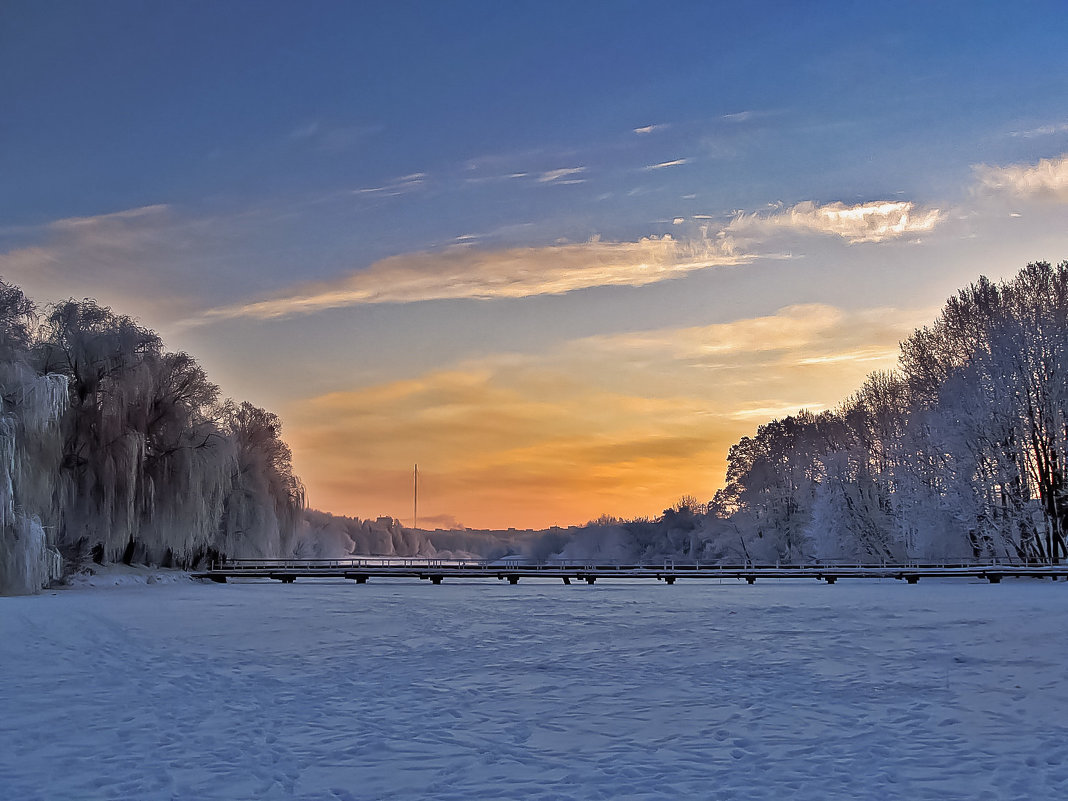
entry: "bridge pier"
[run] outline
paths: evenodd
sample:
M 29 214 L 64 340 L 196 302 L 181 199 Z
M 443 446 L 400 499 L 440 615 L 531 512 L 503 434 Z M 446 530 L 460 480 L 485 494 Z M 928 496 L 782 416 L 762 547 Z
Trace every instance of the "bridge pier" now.
M 674 576 L 665 576 L 663 580 L 669 585 L 673 585 L 675 583 L 676 577 Z
M 992 584 L 1000 583 L 1003 575 L 996 573 L 988 573 L 987 575 L 988 581 Z
M 519 576 L 510 575 L 507 577 L 510 584 L 514 585 L 518 584 L 519 578 Z
M 756 578 L 755 576 L 745 576 L 746 580 L 748 584 L 753 585 L 751 584 L 755 584 Z
M 585 576 L 585 581 L 586 579 L 587 584 L 591 585 L 595 584 L 596 578 L 595 576 Z
M 905 578 L 908 584 L 917 584 L 919 580 L 919 575 L 906 575 Z
M 438 575 L 432 575 L 428 577 L 433 585 L 440 585 L 444 576 Z
M 825 576 L 824 578 L 827 584 L 832 585 L 836 582 L 837 578 L 836 576 Z
M 563 576 L 562 579 L 564 584 L 566 585 L 570 585 L 571 583 L 570 577 L 566 576 Z

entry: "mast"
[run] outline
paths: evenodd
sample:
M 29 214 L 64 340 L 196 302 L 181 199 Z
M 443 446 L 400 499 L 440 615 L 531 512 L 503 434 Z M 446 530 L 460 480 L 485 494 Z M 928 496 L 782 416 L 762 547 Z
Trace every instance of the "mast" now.
M 415 463 L 414 478 L 413 512 L 413 530 L 418 529 L 418 465 Z

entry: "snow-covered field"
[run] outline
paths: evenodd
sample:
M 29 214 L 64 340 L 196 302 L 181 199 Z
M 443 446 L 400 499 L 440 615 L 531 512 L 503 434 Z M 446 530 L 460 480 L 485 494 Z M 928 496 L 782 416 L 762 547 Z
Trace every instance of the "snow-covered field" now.
M 68 588 L 32 598 L 0 598 L 0 798 L 5 799 L 598 799 L 1062 799 L 1068 797 L 1068 636 L 1068 584 L 1027 580 L 993 585 L 963 581 L 796 583 L 602 583 L 587 585 L 416 582 L 199 584 L 182 578 L 160 584 Z

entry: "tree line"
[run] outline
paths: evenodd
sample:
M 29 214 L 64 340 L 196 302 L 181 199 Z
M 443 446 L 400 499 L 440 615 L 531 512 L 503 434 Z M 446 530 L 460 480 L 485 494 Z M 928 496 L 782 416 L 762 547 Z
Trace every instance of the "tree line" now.
M 901 342 L 898 367 L 891 372 L 870 374 L 859 390 L 833 410 L 816 414 L 804 411 L 766 424 L 730 448 L 726 483 L 709 505 L 710 524 L 701 546 L 715 555 L 788 562 L 833 557 L 889 560 L 969 557 L 1057 563 L 1068 555 L 1068 263 L 1036 262 L 1001 284 L 983 277 L 949 299 L 936 320 Z
M 132 561 L 188 567 L 211 555 L 275 556 L 289 552 L 304 506 L 304 489 L 293 473 L 278 417 L 251 404 L 225 400 L 191 355 L 166 351 L 159 335 L 91 300 L 67 300 L 40 311 L 18 288 L 0 281 L 0 593 L 33 591 L 58 573 L 60 556 L 72 562 L 91 556 L 98 561 Z

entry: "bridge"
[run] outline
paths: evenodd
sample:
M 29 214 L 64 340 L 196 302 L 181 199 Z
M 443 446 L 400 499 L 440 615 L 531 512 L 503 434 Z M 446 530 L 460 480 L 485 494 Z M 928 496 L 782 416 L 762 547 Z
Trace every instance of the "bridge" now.
M 671 585 L 680 579 L 732 579 L 753 584 L 759 579 L 814 579 L 832 584 L 841 579 L 898 579 L 914 585 L 923 577 L 983 579 L 996 584 L 1006 577 L 1068 579 L 1068 565 L 1009 563 L 943 563 L 867 564 L 827 563 L 796 565 L 727 565 L 693 562 L 623 563 L 599 561 L 549 561 L 539 562 L 504 559 L 496 561 L 365 557 L 336 560 L 294 559 L 284 560 L 228 560 L 192 574 L 193 578 L 225 583 L 230 579 L 270 579 L 290 584 L 300 579 L 340 578 L 363 584 L 374 578 L 416 578 L 436 585 L 447 579 L 495 579 L 515 584 L 525 578 L 560 579 L 565 584 L 584 582 L 591 585 L 601 579 L 652 579 Z

